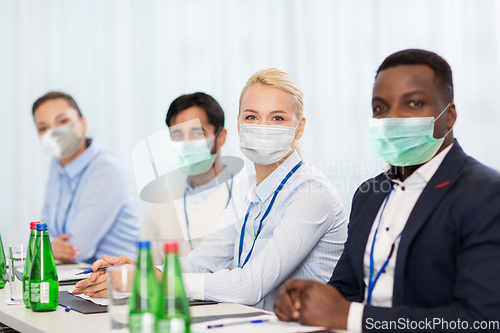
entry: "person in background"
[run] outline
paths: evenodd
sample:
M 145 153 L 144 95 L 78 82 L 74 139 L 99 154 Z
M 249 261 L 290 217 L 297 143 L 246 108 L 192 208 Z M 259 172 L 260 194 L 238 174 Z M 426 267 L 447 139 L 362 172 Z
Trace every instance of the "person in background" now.
M 147 219 L 143 227 L 141 238 L 152 240 L 152 246 L 151 251 L 154 264 L 159 266 L 164 258 L 163 245 L 166 240 L 174 240 L 179 241 L 179 256 L 185 256 L 194 248 L 200 244 L 206 232 L 214 226 L 229 203 L 235 175 L 231 172 L 230 168 L 222 164 L 220 153 L 226 139 L 227 132 L 224 126 L 224 113 L 218 102 L 211 96 L 202 92 L 178 96 L 171 104 L 166 115 L 166 124 L 170 129 L 170 134 L 173 144 L 173 160 L 187 176 L 186 181 L 179 186 L 167 189 L 170 198 L 181 198 L 167 203 L 152 203 L 149 209 Z
M 329 328 L 346 329 L 350 332 L 397 332 L 402 331 L 451 332 L 455 330 L 499 332 L 500 318 L 500 174 L 466 155 L 453 135 L 453 129 L 457 116 L 453 96 L 452 72 L 448 63 L 435 53 L 423 50 L 411 49 L 395 53 L 386 58 L 377 71 L 372 98 L 373 117 L 370 121 L 371 148 L 389 163 L 386 171 L 360 185 L 353 198 L 348 237 L 344 252 L 338 263 L 328 284 L 304 280 L 290 280 L 282 288 L 275 304 L 275 313 L 282 320 Z
M 184 281 L 188 296 L 192 299 L 211 300 L 251 305 L 268 310 L 272 309 L 280 285 L 288 278 L 308 278 L 326 283 L 342 252 L 347 235 L 346 220 L 342 203 L 334 187 L 326 177 L 310 165 L 304 163 L 296 149 L 297 142 L 302 136 L 306 123 L 303 114 L 303 94 L 297 82 L 287 73 L 273 68 L 259 71 L 250 78 L 241 93 L 238 126 L 241 151 L 254 163 L 256 174 L 235 186 L 230 204 L 209 234 L 203 239 L 202 243 L 181 260 Z M 106 273 L 96 269 L 109 265 L 108 261 L 100 260 L 92 265 L 94 272 L 89 279 L 78 282 L 73 293 L 84 293 L 93 297 L 102 297 L 106 295 Z M 116 259 L 115 264 L 134 263 L 133 259 L 123 256 Z M 227 269 L 232 262 L 233 268 Z
M 136 248 L 135 244 L 140 233 L 135 202 L 128 181 L 128 176 L 122 163 L 114 154 L 102 150 L 94 140 L 86 137 L 87 123 L 74 99 L 66 93 L 53 91 L 42 96 L 34 102 L 32 112 L 40 140 L 42 150 L 53 158 L 50 165 L 42 216 L 42 221 L 48 224 L 54 258 L 66 262 L 78 261 L 92 263 L 104 254 L 113 254 L 118 255 L 124 253 L 135 257 Z

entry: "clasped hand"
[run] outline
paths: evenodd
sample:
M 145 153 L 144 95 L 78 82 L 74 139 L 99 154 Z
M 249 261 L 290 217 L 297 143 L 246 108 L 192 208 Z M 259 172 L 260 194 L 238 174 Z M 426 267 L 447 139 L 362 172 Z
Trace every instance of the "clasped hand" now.
M 322 327 L 340 329 L 347 329 L 347 320 L 350 304 L 338 291 L 335 287 L 327 284 L 323 284 L 316 281 L 295 279 L 287 282 L 281 287 L 274 304 L 274 311 L 278 318 L 283 321 L 297 321 L 304 325 L 318 326 Z
M 53 253 L 54 259 L 60 260 L 66 263 L 74 262 L 80 254 L 78 248 L 74 245 L 67 241 L 71 238 L 71 234 L 61 234 L 51 242 L 51 246 Z

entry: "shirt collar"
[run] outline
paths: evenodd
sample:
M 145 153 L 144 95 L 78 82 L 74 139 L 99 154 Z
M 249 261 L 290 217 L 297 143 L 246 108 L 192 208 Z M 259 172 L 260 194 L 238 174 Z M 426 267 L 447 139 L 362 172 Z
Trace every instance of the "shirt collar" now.
M 453 145 L 453 143 L 452 143 L 438 154 L 426 163 L 417 169 L 415 172 L 416 173 L 425 180 L 426 183 L 428 183 L 435 173 L 439 167 L 449 151 L 450 151 Z
M 71 180 L 78 175 L 88 166 L 95 156 L 101 152 L 101 149 L 96 142 L 91 139 L 87 139 L 88 146 L 85 151 L 72 161 L 63 167 L 59 161 L 59 171 L 61 174 L 65 173 Z
M 302 160 L 296 151 L 294 151 L 285 161 L 258 185 L 256 187 L 256 183 L 251 187 L 249 195 L 247 197 L 248 200 L 253 202 L 256 199 L 254 195 L 262 202 L 266 201 L 270 196 L 277 188 L 283 179 L 293 168 L 298 163 Z
M 222 184 L 226 181 L 231 178 L 231 172 L 230 168 L 229 168 L 224 165 L 224 167 L 220 173 L 215 177 L 211 180 L 205 184 L 197 186 L 198 187 L 193 188 L 191 184 L 191 180 L 189 176 L 186 179 L 186 188 L 189 195 L 191 195 L 209 190 L 218 186 Z

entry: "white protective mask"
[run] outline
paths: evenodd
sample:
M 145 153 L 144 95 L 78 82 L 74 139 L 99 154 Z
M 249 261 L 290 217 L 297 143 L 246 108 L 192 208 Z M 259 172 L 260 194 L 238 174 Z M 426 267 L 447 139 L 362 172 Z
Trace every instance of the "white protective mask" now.
M 51 156 L 59 159 L 68 157 L 76 153 L 76 152 L 81 145 L 84 139 L 84 136 L 80 137 L 76 137 L 74 128 L 76 123 L 75 122 L 70 124 L 52 128 L 49 130 L 42 136 L 40 140 L 43 151 L 47 154 Z
M 296 127 L 277 126 L 249 124 L 240 124 L 240 148 L 244 155 L 253 162 L 260 165 L 269 165 L 277 162 L 286 156 L 292 150 L 291 145 L 295 137 L 295 131 Z

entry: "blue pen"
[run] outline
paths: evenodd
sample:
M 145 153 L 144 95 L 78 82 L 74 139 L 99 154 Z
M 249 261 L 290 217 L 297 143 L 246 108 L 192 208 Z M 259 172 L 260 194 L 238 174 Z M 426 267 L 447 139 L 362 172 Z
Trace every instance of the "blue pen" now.
M 89 270 L 86 270 L 82 272 L 76 274 L 74 275 L 79 275 L 86 274 L 94 272 L 92 269 L 87 269 Z M 102 267 L 96 270 L 97 271 L 101 270 L 106 269 L 106 267 Z
M 270 320 L 268 319 L 260 319 L 258 320 L 246 321 L 230 323 L 226 324 L 211 325 L 207 326 L 208 329 L 217 328 L 228 326 L 246 324 L 252 324 L 266 322 Z

